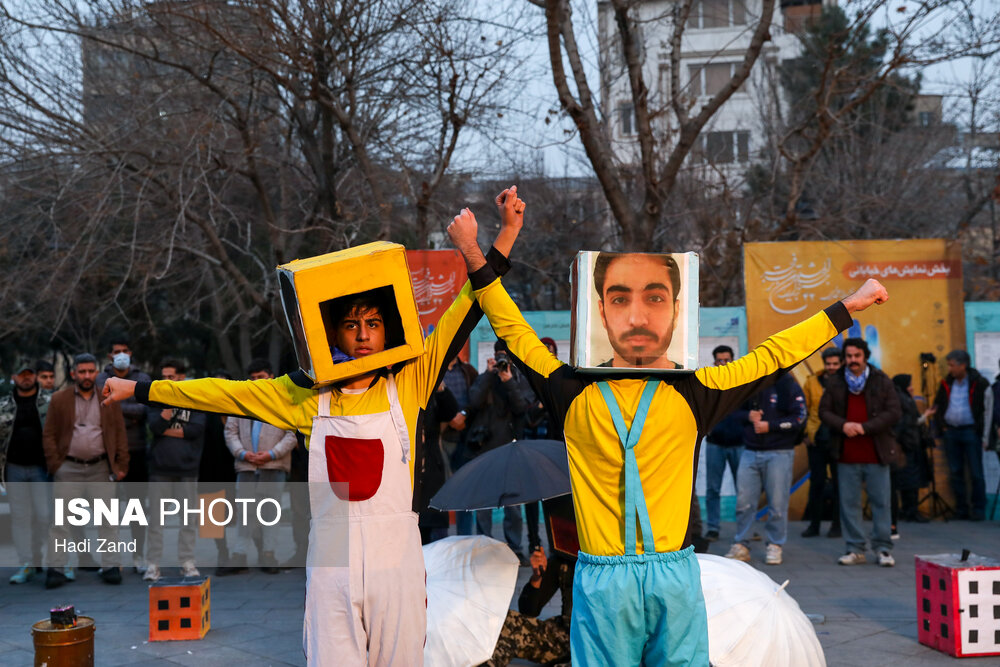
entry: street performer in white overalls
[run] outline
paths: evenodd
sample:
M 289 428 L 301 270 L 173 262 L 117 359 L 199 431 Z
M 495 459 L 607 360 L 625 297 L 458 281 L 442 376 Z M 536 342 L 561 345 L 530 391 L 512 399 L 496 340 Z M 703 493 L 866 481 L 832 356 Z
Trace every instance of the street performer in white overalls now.
M 255 418 L 281 429 L 302 431 L 310 445 L 309 472 L 312 519 L 304 628 L 304 650 L 310 665 L 422 666 L 426 626 L 425 575 L 416 513 L 412 509 L 415 448 L 419 443 L 418 419 L 446 369 L 482 316 L 472 290 L 486 286 L 467 282 L 427 339 L 421 356 L 317 389 L 301 372 L 257 381 L 231 381 L 209 378 L 179 382 L 138 383 L 111 377 L 104 387 L 105 402 L 122 400 L 133 395 L 142 402 Z M 354 360 L 383 351 L 388 337 L 386 304 L 366 292 L 340 304 L 330 320 L 336 324 L 334 358 Z M 491 271 L 509 268 L 507 257 L 523 221 L 524 204 L 513 187 L 496 197 L 503 224 L 489 256 Z M 346 520 L 349 530 L 347 567 L 320 566 L 316 554 L 334 533 L 324 531 L 324 512 L 334 506 L 330 490 L 347 503 Z M 305 361 L 297 343 L 300 366 L 311 369 L 312 361 Z

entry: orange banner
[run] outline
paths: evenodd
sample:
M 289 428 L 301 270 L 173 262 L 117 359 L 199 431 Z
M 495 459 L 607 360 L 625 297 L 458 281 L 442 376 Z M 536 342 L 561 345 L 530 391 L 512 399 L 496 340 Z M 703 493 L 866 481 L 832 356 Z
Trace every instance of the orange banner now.
M 891 299 L 885 305 L 871 308 L 857 315 L 853 327 L 843 335 L 866 338 L 872 350 L 872 362 L 890 375 L 905 373 L 913 375 L 916 391 L 920 391 L 921 353 L 934 353 L 943 371 L 944 355 L 953 348 L 964 347 L 964 318 L 960 245 L 941 239 L 751 243 L 745 245 L 745 277 L 749 345 L 757 345 L 770 335 L 792 325 L 852 292 L 868 278 L 876 278 L 886 286 Z M 822 367 L 816 354 L 795 374 L 803 376 Z
M 425 335 L 429 335 L 437 325 L 441 317 L 461 290 L 467 279 L 467 271 L 465 262 L 458 250 L 407 250 L 407 262 L 417 304 L 420 323 Z M 459 355 L 463 360 L 468 360 L 468 347 L 466 343 Z

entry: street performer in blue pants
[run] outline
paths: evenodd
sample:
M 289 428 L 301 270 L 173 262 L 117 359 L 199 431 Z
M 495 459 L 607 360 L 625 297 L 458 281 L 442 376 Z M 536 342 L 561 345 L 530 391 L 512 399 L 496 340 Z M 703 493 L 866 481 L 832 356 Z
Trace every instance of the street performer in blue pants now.
M 466 209 L 449 226 L 450 237 L 466 259 L 476 297 L 498 336 L 507 343 L 511 357 L 522 367 L 554 423 L 562 424 L 567 447 L 575 511 L 581 549 L 575 574 L 570 639 L 574 666 L 708 665 L 707 620 L 698 564 L 691 548 L 681 549 L 687 529 L 699 442 L 727 413 L 773 382 L 853 323 L 851 314 L 888 299 L 884 286 L 870 279 L 856 293 L 769 339 L 735 363 L 699 369 L 694 373 L 655 376 L 635 362 L 635 371 L 606 380 L 564 364 L 552 355 L 524 319 L 479 250 L 475 217 Z M 676 287 L 671 295 L 670 262 L 655 263 L 657 255 L 625 254 L 634 265 L 646 261 L 640 283 L 663 293 L 646 300 L 632 294 L 632 308 L 676 309 Z M 666 336 L 646 332 L 647 339 L 661 339 L 673 333 L 669 324 Z M 633 288 L 616 281 L 615 290 L 628 293 Z

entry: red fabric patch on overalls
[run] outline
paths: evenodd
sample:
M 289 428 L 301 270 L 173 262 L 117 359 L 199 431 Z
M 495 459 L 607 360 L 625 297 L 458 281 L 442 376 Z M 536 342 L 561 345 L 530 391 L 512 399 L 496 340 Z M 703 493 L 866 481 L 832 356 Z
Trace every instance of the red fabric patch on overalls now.
M 335 494 L 342 500 L 362 501 L 372 498 L 380 487 L 383 469 L 384 451 L 382 441 L 377 439 L 347 438 L 328 434 L 325 441 L 328 476 Z M 343 484 L 347 483 L 348 493 L 347 499 L 343 495 Z

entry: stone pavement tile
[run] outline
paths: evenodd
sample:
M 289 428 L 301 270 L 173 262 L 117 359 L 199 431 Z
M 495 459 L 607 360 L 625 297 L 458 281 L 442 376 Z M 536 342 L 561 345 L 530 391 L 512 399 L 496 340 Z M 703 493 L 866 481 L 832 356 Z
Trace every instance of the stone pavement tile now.
M 200 648 L 196 647 L 182 654 L 170 656 L 170 663 L 195 667 L 231 667 L 236 664 L 242 667 L 265 667 L 292 664 L 285 662 L 280 662 L 275 660 L 254 655 L 248 652 L 229 646 L 207 646 Z
M 34 653 L 33 648 L 31 650 L 17 649 L 10 651 L 5 651 L 2 655 L 2 664 L 11 667 L 26 667 L 34 665 Z
M 860 665 L 877 665 L 881 667 L 910 664 L 910 656 L 903 656 L 890 652 L 878 650 L 868 646 L 841 646 L 834 654 L 826 650 L 827 667 L 856 667 Z
M 240 641 L 228 642 L 228 645 L 235 646 L 244 651 L 263 658 L 294 664 L 305 664 L 305 659 L 301 646 L 301 628 L 296 642 L 297 646 L 289 651 L 289 642 L 277 642 L 272 638 L 257 638 L 245 635 Z

